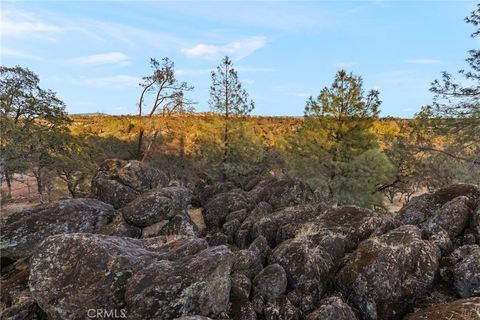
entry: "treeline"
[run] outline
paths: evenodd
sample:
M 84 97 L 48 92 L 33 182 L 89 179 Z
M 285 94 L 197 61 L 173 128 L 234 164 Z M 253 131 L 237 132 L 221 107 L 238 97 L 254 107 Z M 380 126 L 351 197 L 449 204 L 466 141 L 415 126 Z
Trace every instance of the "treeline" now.
M 212 113 L 194 114 L 195 102 L 188 99 L 188 92 L 195 88 L 176 79 L 174 63 L 167 58 L 161 60 L 151 59 L 152 73 L 144 77 L 140 85 L 137 116 L 119 116 L 67 117 L 64 103 L 51 91 L 40 88 L 38 76 L 24 67 L 0 67 L 1 109 L 1 163 L 2 175 L 8 189 L 15 174 L 30 174 L 36 178 L 39 194 L 44 195 L 55 189 L 64 188 L 72 196 L 83 196 L 89 193 L 88 182 L 96 167 L 107 158 L 136 159 L 149 162 L 163 169 L 179 184 L 191 185 L 226 180 L 239 184 L 252 175 L 267 174 L 284 174 L 303 179 L 326 198 L 335 203 L 380 207 L 386 197 L 390 201 L 400 197 L 406 201 L 419 189 L 433 189 L 455 182 L 480 183 L 480 51 L 471 50 L 467 59 L 470 69 L 458 73 L 468 81 L 457 80 L 445 71 L 441 79 L 433 81 L 431 91 L 436 95 L 432 104 L 421 108 L 414 119 L 380 119 L 381 95 L 377 90 L 365 91 L 361 77 L 340 69 L 331 83 L 307 101 L 303 118 L 265 118 L 249 116 L 255 105 L 242 85 L 231 60 L 226 56 L 212 73 L 209 104 Z M 478 37 L 480 20 L 477 9 L 466 20 L 478 28 L 471 36 Z

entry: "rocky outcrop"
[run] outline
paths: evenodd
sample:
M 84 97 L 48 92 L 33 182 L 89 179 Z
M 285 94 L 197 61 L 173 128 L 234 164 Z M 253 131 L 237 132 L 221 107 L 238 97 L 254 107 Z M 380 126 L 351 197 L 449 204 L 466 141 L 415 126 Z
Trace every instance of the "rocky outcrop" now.
M 393 230 L 381 236 L 371 238 L 362 242 L 348 260 L 346 264 L 337 275 L 337 281 L 339 289 L 360 312 L 362 319 L 399 319 L 417 299 L 428 294 L 432 288 L 439 267 L 440 251 L 436 246 L 421 238 L 421 232 L 416 226 L 406 225 Z
M 339 296 L 333 296 L 328 298 L 321 300 L 318 308 L 307 316 L 305 320 L 356 320 L 358 319 L 353 311 L 350 306 L 343 301 Z
M 204 240 L 196 238 L 178 238 L 170 241 L 166 236 L 141 240 L 89 234 L 71 234 L 49 237 L 40 247 L 32 258 L 29 285 L 34 299 L 47 314 L 50 319 L 84 319 L 86 310 L 91 309 L 126 309 L 130 319 L 152 319 L 160 309 L 172 319 L 184 315 L 214 315 L 227 310 L 228 296 L 230 289 L 230 270 L 234 257 L 226 247 L 218 247 L 208 248 Z
M 35 251 L 37 245 L 51 235 L 81 232 L 93 233 L 111 221 L 114 215 L 114 210 L 112 206 L 94 199 L 80 198 L 62 200 L 45 205 L 40 205 L 33 208 L 11 214 L 1 221 L 0 249 L 2 254 L 2 259 L 7 258 L 14 260 L 28 256 Z
M 442 259 L 442 263 L 441 274 L 443 279 L 448 282 L 453 283 L 457 293 L 460 297 L 465 298 L 480 295 L 480 246 L 476 245 L 466 245 L 457 249 L 448 256 Z
M 134 200 L 120 210 L 126 222 L 139 227 L 146 227 L 161 221 L 164 220 L 169 220 L 178 214 L 187 215 L 187 208 L 191 200 L 191 192 L 187 189 L 183 187 L 165 187 L 147 192 L 139 196 Z
M 138 238 L 142 235 L 142 229 L 131 224 L 127 223 L 121 214 L 116 214 L 112 222 L 100 228 L 96 233 L 102 234 L 121 237 Z
M 457 300 L 449 303 L 443 304 L 434 305 L 411 314 L 407 315 L 403 320 L 480 320 L 480 297 L 476 297 L 478 298 L 473 298 Z
M 469 205 L 473 207 L 476 202 L 480 200 L 480 189 L 478 186 L 466 184 L 456 184 L 440 189 L 436 192 L 428 193 L 412 198 L 398 213 L 398 219 L 401 224 L 413 224 L 418 225 L 425 221 L 433 215 L 435 211 L 439 209 L 448 202 L 458 197 L 463 196 L 469 200 Z
M 204 207 L 204 218 L 206 226 L 211 229 L 218 228 L 222 227 L 226 220 L 227 215 L 238 210 L 246 209 L 247 210 L 251 210 L 252 204 L 248 196 L 242 189 L 236 189 L 225 193 L 221 193 L 214 196 L 207 201 Z
M 168 186 L 168 179 L 166 175 L 160 171 L 142 162 L 133 160 L 129 161 L 111 159 L 104 162 L 94 176 L 92 180 L 92 194 L 98 199 L 102 201 L 113 205 L 116 209 L 124 206 L 128 203 L 136 198 L 140 193 L 156 188 Z
M 132 275 L 126 286 L 125 298 L 130 319 L 157 319 L 162 318 L 169 319 L 184 315 L 190 315 L 194 314 L 214 317 L 228 311 L 230 287 L 230 273 L 234 255 L 224 246 L 208 248 L 194 255 L 175 261 L 156 261 Z
M 253 291 L 254 297 L 258 297 L 268 302 L 273 301 L 281 296 L 285 293 L 287 286 L 287 279 L 285 271 L 280 265 L 276 264 L 272 264 L 263 269 L 253 280 Z

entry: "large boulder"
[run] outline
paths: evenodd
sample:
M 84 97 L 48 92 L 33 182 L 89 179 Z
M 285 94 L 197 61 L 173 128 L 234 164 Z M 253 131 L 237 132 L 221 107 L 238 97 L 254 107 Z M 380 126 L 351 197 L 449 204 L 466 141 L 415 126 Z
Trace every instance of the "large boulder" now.
M 242 250 L 236 251 L 233 266 L 233 270 L 238 273 L 246 275 L 249 279 L 253 279 L 263 268 L 262 262 L 260 257 L 258 253 L 254 251 L 247 250 Z
M 438 209 L 434 211 L 430 217 L 422 224 L 422 229 L 432 232 L 436 232 L 442 230 L 446 231 L 452 239 L 462 233 L 469 223 L 473 212 L 472 209 L 472 202 L 467 196 L 460 196 L 451 200 Z
M 271 204 L 274 210 L 286 207 L 293 206 L 310 202 L 313 198 L 313 191 L 304 183 L 296 179 L 286 178 L 276 178 L 272 177 L 259 181 L 248 193 L 255 203 L 262 201 L 264 201 Z
M 463 298 L 480 295 L 480 246 L 476 245 L 466 245 L 461 247 L 460 247 L 454 251 L 448 256 L 443 258 L 441 262 L 442 265 L 441 272 L 442 277 L 445 281 L 453 283 L 454 286 L 458 295 Z
M 130 298 L 139 292 L 131 290 L 133 283 L 139 291 L 138 282 L 128 282 L 133 275 L 145 275 L 141 271 L 154 265 L 158 267 L 158 271 L 166 275 L 172 270 L 170 283 L 177 281 L 185 289 L 184 282 L 189 280 L 174 276 L 175 272 L 179 272 L 195 259 L 197 253 L 204 251 L 208 247 L 204 240 L 196 238 L 176 238 L 172 240 L 167 237 L 160 237 L 141 240 L 128 238 L 123 238 L 94 234 L 68 234 L 52 236 L 46 239 L 37 249 L 30 262 L 30 272 L 29 287 L 34 299 L 47 314 L 49 319 L 86 319 L 88 309 L 128 310 L 135 307 L 127 303 L 125 294 L 128 287 L 130 287 Z M 196 266 L 197 272 L 213 270 L 214 266 L 219 264 L 221 260 L 209 261 L 201 260 L 205 267 Z M 176 291 L 170 299 L 180 298 L 183 293 L 195 302 L 196 296 L 191 296 L 192 291 Z M 179 264 L 171 264 L 171 261 L 182 260 Z M 214 254 L 209 251 L 205 255 Z M 232 255 L 226 251 L 224 255 Z
M 147 192 L 141 195 L 120 210 L 126 222 L 139 227 L 146 227 L 163 220 L 169 220 L 178 214 L 187 215 L 187 208 L 191 200 L 191 193 L 187 188 L 181 187 L 166 187 Z
M 230 273 L 234 255 L 224 246 L 219 246 L 206 249 L 194 255 L 175 261 L 156 261 L 135 273 L 127 282 L 125 298 L 130 319 L 170 319 L 184 315 L 199 315 L 215 317 L 228 311 L 230 287 Z
M 433 305 L 427 308 L 415 312 L 404 317 L 403 320 L 480 320 L 480 297 L 475 298 L 471 298 L 458 300 L 444 304 Z
M 281 236 L 278 235 L 279 230 L 285 225 L 289 225 L 293 231 L 290 235 L 291 237 L 295 236 L 295 233 L 301 224 L 314 218 L 321 213 L 316 207 L 309 205 L 298 205 L 300 206 L 289 207 L 263 216 L 253 224 L 251 235 L 254 238 L 261 236 L 265 237 L 271 247 L 275 247 L 280 240 L 286 240 L 290 237 Z
M 358 320 L 355 314 L 349 305 L 344 302 L 340 297 L 336 296 L 332 296 L 321 300 L 318 308 L 307 316 L 305 320 Z
M 249 210 L 251 209 L 253 204 L 245 192 L 239 189 L 236 189 L 231 191 L 223 193 L 218 194 L 209 199 L 206 203 L 204 207 L 204 218 L 206 226 L 211 229 L 215 228 L 219 228 L 225 223 L 227 215 L 238 210 L 244 209 Z
M 273 301 L 281 296 L 285 293 L 287 286 L 287 279 L 285 270 L 281 266 L 277 264 L 272 264 L 263 269 L 253 280 L 253 292 L 254 296 L 261 297 L 265 301 Z
M 103 234 L 112 236 L 125 237 L 136 238 L 140 238 L 142 233 L 142 229 L 131 224 L 127 223 L 121 214 L 116 214 L 112 222 L 100 228 L 96 233 Z
M 334 233 L 326 232 L 313 232 L 311 233 L 307 230 L 299 234 L 294 238 L 283 242 L 273 250 L 270 260 L 271 263 L 278 263 L 286 272 L 289 287 L 293 290 L 289 292 L 288 296 L 291 302 L 303 312 L 308 313 L 314 309 L 316 303 L 323 294 L 330 286 L 335 269 L 337 268 L 345 252 L 345 237 Z
M 460 196 L 464 196 L 468 198 L 469 202 L 472 207 L 480 200 L 480 189 L 478 186 L 467 184 L 454 184 L 431 193 L 427 193 L 411 199 L 398 213 L 398 219 L 401 224 L 413 224 L 418 225 L 425 221 L 433 215 L 435 211 L 439 209 L 448 202 Z
M 14 260 L 29 256 L 41 241 L 52 235 L 80 232 L 93 233 L 111 221 L 114 215 L 114 208 L 110 205 L 94 199 L 82 198 L 73 198 L 54 202 L 11 214 L 0 222 L 1 231 L 0 242 L 0 248 L 2 255 L 2 259 L 8 258 Z
M 476 238 L 476 243 L 480 245 L 480 202 L 477 207 L 477 209 L 472 215 L 471 222 L 470 224 L 473 231 L 473 233 Z
M 337 283 L 340 290 L 359 311 L 363 319 L 399 319 L 416 300 L 428 294 L 432 288 L 439 266 L 440 250 L 428 241 L 422 240 L 421 232 L 416 226 L 406 225 L 393 230 L 381 236 L 369 238 L 361 243 L 337 275 Z
M 111 204 L 116 208 L 122 207 L 137 197 L 141 193 L 156 188 L 163 187 L 168 185 L 168 178 L 164 173 L 142 162 L 134 160 L 130 161 L 112 159 L 104 161 L 92 179 L 92 193 L 100 200 Z

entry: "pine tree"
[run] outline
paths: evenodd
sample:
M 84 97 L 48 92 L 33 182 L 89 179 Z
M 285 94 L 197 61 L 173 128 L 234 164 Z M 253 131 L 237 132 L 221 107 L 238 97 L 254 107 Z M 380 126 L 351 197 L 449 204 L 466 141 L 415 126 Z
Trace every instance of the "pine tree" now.
M 237 72 L 233 67 L 232 62 L 227 55 L 218 67 L 211 74 L 212 80 L 212 84 L 210 88 L 210 98 L 209 103 L 212 111 L 223 115 L 225 120 L 223 139 L 223 145 L 224 149 L 222 163 L 229 162 L 231 153 L 230 138 L 230 134 L 232 123 L 231 119 L 247 115 L 254 109 L 254 104 L 252 100 L 249 100 L 249 96 L 247 92 L 242 86 L 238 78 Z

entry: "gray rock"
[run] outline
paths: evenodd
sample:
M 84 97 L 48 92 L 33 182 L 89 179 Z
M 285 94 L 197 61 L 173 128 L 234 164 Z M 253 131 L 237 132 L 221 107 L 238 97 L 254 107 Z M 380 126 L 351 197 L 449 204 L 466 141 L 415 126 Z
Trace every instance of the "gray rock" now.
M 307 316 L 305 320 L 356 320 L 358 319 L 353 311 L 350 306 L 343 301 L 339 296 L 333 296 L 328 298 L 322 299 L 318 308 Z
M 170 319 L 185 315 L 199 315 L 213 317 L 228 312 L 228 307 L 230 288 L 230 273 L 234 255 L 224 246 L 206 248 L 195 255 L 172 261 L 154 261 L 144 268 L 136 272 L 129 278 L 126 286 L 125 299 L 130 319 Z
M 166 175 L 160 171 L 150 166 L 143 162 L 137 161 L 128 161 L 111 159 L 104 162 L 94 176 L 92 180 L 92 192 L 96 198 L 107 203 L 111 204 L 116 208 L 120 208 L 136 198 L 141 193 L 156 188 L 168 185 L 168 179 Z
M 248 300 L 250 295 L 251 287 L 252 285 L 250 279 L 245 275 L 241 273 L 238 273 L 234 272 L 231 276 L 231 289 L 230 296 L 232 300 Z
M 164 220 L 169 220 L 178 214 L 182 214 L 186 215 L 186 211 L 191 199 L 191 192 L 187 189 L 183 187 L 165 187 L 167 188 L 156 189 L 145 193 L 141 195 L 120 210 L 126 222 L 139 227 L 146 227 L 161 221 Z
M 270 302 L 278 298 L 284 294 L 286 290 L 287 286 L 287 279 L 285 270 L 281 266 L 277 264 L 272 264 L 263 269 L 253 280 L 253 289 L 254 295 L 262 297 L 265 302 Z
M 465 245 L 452 252 L 449 256 L 442 259 L 442 265 L 441 274 L 443 279 L 448 282 L 453 282 L 455 288 L 457 293 L 460 297 L 465 298 L 480 295 L 480 246 L 476 245 Z
M 0 238 L 0 249 L 2 253 L 2 258 L 8 258 L 14 260 L 29 256 L 41 242 L 43 240 L 52 235 L 80 232 L 94 233 L 111 221 L 114 215 L 114 208 L 110 205 L 94 199 L 82 198 L 73 198 L 54 202 L 11 214 L 7 218 L 2 220 L 0 224 L 2 232 Z
M 239 189 L 237 189 L 225 193 L 221 193 L 214 196 L 208 200 L 204 207 L 204 218 L 206 226 L 211 229 L 216 228 L 220 228 L 225 222 L 226 217 L 231 213 L 239 210 L 244 209 L 248 210 L 252 208 L 252 203 L 245 192 Z
M 96 233 L 103 234 L 113 236 L 123 237 L 138 238 L 142 235 L 142 229 L 126 222 L 121 214 L 117 214 L 113 219 L 113 221 L 106 225 L 100 228 Z
M 436 246 L 421 238 L 421 232 L 416 226 L 406 225 L 393 230 L 381 236 L 369 238 L 361 243 L 337 275 L 337 283 L 340 290 L 359 311 L 363 319 L 397 319 L 407 312 L 409 307 L 418 299 L 427 295 L 432 289 L 434 280 L 439 268 L 440 251 Z
M 161 263 L 170 266 L 170 261 L 181 260 L 186 266 L 190 258 L 205 249 L 207 245 L 204 240 L 196 238 L 180 238 L 172 240 L 165 237 L 150 238 L 144 240 L 114 237 L 95 234 L 68 234 L 51 236 L 40 245 L 31 259 L 29 285 L 33 298 L 50 319 L 86 319 L 87 309 L 114 309 L 119 310 L 130 307 L 125 299 L 126 288 L 132 286 L 127 284 L 133 275 L 138 275 L 142 269 Z M 185 281 L 172 275 L 171 281 Z M 211 262 L 209 267 L 213 267 L 218 262 Z M 172 294 L 171 299 L 180 298 Z M 134 313 L 128 312 L 129 317 Z
M 233 270 L 238 273 L 246 275 L 249 279 L 253 279 L 263 268 L 259 255 L 255 252 L 248 250 L 240 250 L 235 253 L 235 257 L 233 266 Z

